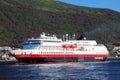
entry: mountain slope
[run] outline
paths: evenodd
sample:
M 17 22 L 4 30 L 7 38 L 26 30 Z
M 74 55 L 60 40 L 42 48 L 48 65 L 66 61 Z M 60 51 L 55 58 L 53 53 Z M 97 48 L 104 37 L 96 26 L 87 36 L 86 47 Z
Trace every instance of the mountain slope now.
M 85 33 L 87 35 L 88 39 L 95 39 L 99 42 L 105 43 L 109 43 L 113 42 L 120 41 L 120 35 L 119 37 L 120 31 L 120 13 L 107 9 L 99 9 L 83 7 L 75 6 L 60 2 L 53 0 L 1 0 L 0 3 L 0 46 L 6 45 L 13 46 L 21 46 L 21 43 L 25 40 L 30 37 L 38 37 L 41 32 L 57 33 L 60 38 L 63 34 L 69 33 L 70 34 L 74 34 L 74 32 L 77 36 L 78 37 L 81 33 Z

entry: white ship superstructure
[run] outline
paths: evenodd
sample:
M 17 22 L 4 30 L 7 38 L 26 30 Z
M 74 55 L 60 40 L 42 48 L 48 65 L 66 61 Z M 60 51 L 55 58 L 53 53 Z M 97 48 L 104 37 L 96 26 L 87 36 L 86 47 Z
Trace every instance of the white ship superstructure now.
M 97 44 L 95 40 L 68 40 L 62 41 L 64 40 L 58 39 L 55 35 L 49 36 L 48 36 L 44 33 L 42 34 L 41 34 L 39 38 L 32 38 L 27 40 L 27 41 L 23 43 L 23 48 L 21 49 L 16 50 L 12 50 L 11 52 L 19 62 L 38 62 L 36 61 L 42 62 L 53 61 L 51 62 L 56 61 L 56 62 L 58 61 L 60 62 L 65 61 L 65 62 L 67 61 L 72 62 L 87 61 L 104 60 L 108 57 L 109 54 L 107 48 L 102 44 Z

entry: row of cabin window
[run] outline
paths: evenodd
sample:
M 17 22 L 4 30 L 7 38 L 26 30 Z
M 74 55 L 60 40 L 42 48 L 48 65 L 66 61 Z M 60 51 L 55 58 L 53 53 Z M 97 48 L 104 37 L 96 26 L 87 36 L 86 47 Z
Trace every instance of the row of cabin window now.
M 72 52 L 39 52 L 44 54 L 47 53 L 51 53 L 55 54 L 64 53 L 74 53 Z
M 42 42 L 56 42 L 60 43 L 62 41 L 45 41 L 45 40 Z
M 48 49 L 49 50 L 54 49 L 58 49 L 59 50 L 63 48 L 59 46 L 52 47 L 48 46 L 50 47 L 46 46 L 43 46 L 45 47 L 40 47 L 40 49 Z
M 40 52 L 38 53 L 45 54 L 49 54 L 47 53 L 53 54 L 51 53 L 55 54 L 58 54 L 63 53 L 61 54 L 68 53 L 74 53 L 72 52 Z M 20 54 L 32 54 L 32 52 L 28 53 L 29 52 L 23 52 Z M 34 53 L 34 52 L 33 51 L 33 53 Z
M 42 46 L 39 48 L 61 48 L 61 46 Z

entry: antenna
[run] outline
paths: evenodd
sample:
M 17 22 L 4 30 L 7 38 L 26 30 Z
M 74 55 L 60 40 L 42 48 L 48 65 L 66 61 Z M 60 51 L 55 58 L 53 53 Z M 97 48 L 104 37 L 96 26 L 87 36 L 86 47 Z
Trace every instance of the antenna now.
M 63 35 L 63 41 L 65 41 L 65 35 Z
M 68 40 L 68 34 L 66 34 L 66 40 Z
M 73 34 L 72 37 L 73 40 L 75 40 L 75 36 L 77 35 Z

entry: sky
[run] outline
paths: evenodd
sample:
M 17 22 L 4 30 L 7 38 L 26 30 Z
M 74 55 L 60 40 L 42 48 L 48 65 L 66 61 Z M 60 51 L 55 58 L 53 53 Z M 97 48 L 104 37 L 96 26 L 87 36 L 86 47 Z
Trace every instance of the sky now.
M 84 6 L 96 8 L 106 8 L 114 10 L 120 12 L 120 0 L 58 0 L 60 1 L 71 4 L 80 6 Z

